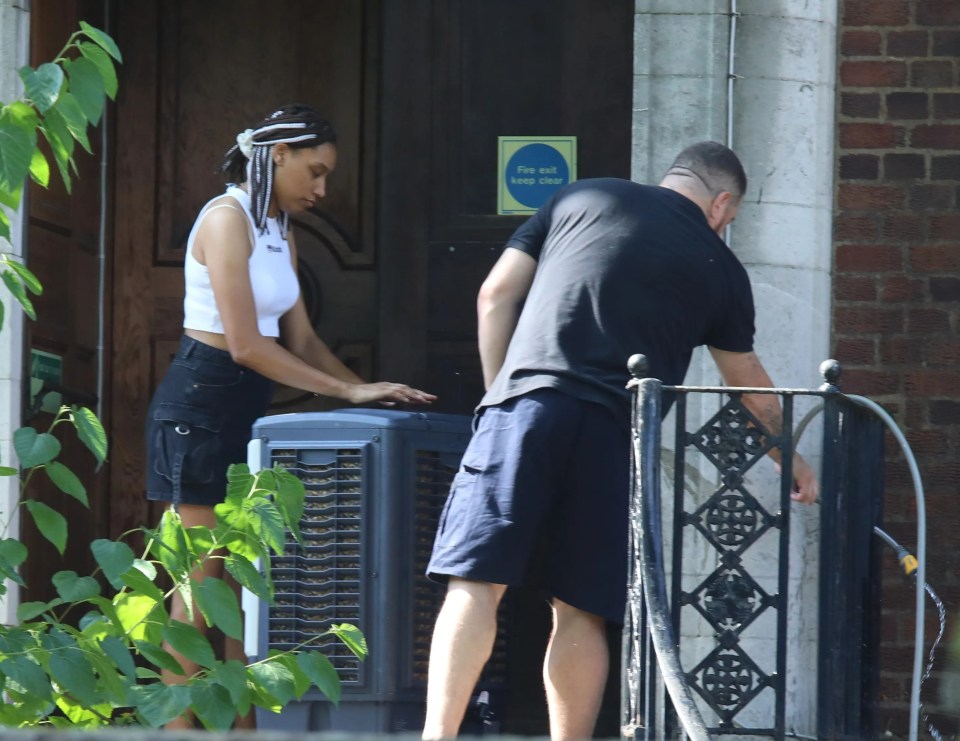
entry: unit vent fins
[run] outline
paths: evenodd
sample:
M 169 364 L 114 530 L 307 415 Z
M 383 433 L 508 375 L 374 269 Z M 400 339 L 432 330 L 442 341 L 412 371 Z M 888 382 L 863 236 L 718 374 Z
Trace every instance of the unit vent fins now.
M 330 450 L 332 461 L 328 463 L 305 463 L 300 450 L 272 450 L 271 464 L 282 466 L 302 480 L 306 490 L 305 507 L 301 528 L 304 543 L 302 547 L 292 540 L 288 541 L 283 556 L 272 556 L 276 603 L 269 611 L 268 644 L 273 649 L 288 650 L 309 641 L 329 657 L 344 684 L 353 685 L 363 683 L 363 664 L 340 642 L 330 636 L 310 641 L 322 634 L 332 625 L 346 622 L 359 626 L 363 596 L 361 566 L 362 451 L 358 449 Z

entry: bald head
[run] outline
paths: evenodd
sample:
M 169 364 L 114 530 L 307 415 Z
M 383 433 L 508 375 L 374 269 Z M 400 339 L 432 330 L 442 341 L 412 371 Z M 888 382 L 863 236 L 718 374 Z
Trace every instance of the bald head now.
M 663 178 L 661 185 L 693 195 L 712 199 L 724 192 L 729 192 L 733 199 L 738 202 L 746 192 L 747 178 L 741 163 L 736 154 L 726 146 L 713 141 L 704 141 L 687 147 L 676 158 Z
M 676 158 L 659 185 L 675 191 L 691 200 L 702 210 L 710 227 L 720 235 L 736 217 L 741 200 L 746 190 L 747 180 L 744 170 L 736 154 L 722 144 L 708 141 L 695 144 L 682 151 Z

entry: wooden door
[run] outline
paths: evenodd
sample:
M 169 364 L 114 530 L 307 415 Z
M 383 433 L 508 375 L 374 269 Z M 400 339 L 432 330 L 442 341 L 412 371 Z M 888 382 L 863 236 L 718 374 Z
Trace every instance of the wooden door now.
M 482 395 L 482 380 L 476 348 L 475 298 L 479 285 L 522 217 L 496 215 L 498 135 L 577 135 L 579 177 L 630 176 L 632 77 L 632 4 L 624 0 L 597 3 L 586 0 L 422 0 L 415 3 L 385 3 L 380 202 L 381 224 L 381 361 L 385 375 L 420 384 L 440 396 L 437 409 L 468 414 Z
M 59 380 L 51 378 L 57 386 L 70 391 L 33 399 L 29 386 L 24 389 L 23 421 L 41 431 L 47 431 L 54 416 L 43 408 L 55 410 L 61 401 L 91 407 L 105 417 L 107 408 L 97 403 L 109 384 L 100 360 L 99 306 L 108 306 L 110 287 L 101 281 L 101 249 L 109 235 L 109 213 L 101 214 L 101 130 L 91 131 L 92 155 L 77 147 L 76 162 L 78 170 L 69 195 L 55 173 L 47 190 L 30 183 L 27 196 L 26 263 L 42 282 L 45 292 L 35 300 L 37 322 L 26 322 L 26 377 L 31 376 L 31 351 L 37 351 L 62 369 Z M 79 476 L 88 492 L 89 508 L 61 492 L 42 474 L 32 477 L 28 493 L 62 513 L 68 520 L 67 550 L 63 557 L 37 532 L 29 516 L 22 516 L 21 536 L 31 553 L 22 571 L 27 587 L 23 601 L 47 600 L 57 596 L 49 578 L 57 571 L 70 569 L 82 574 L 92 573 L 95 564 L 89 550 L 89 541 L 106 534 L 109 509 L 105 474 L 96 471 L 94 458 L 72 433 L 62 427 L 56 431 L 64 446 L 59 459 Z M 101 28 L 104 23 L 104 3 L 85 0 L 34 0 L 31 6 L 31 66 L 54 60 L 82 19 Z
M 475 303 L 478 287 L 522 217 L 496 215 L 497 136 L 502 135 L 573 135 L 578 137 L 578 176 L 630 176 L 633 42 L 633 3 L 626 0 L 420 0 L 384 3 L 380 201 L 380 362 L 385 376 L 415 383 L 439 395 L 436 410 L 469 414 L 483 394 L 477 345 Z M 509 690 L 498 709 L 505 733 L 546 735 L 547 727 L 540 671 L 550 618 L 544 600 L 535 594 L 517 593 L 509 620 Z M 611 633 L 612 671 L 597 736 L 618 736 L 617 638 Z
M 183 263 L 186 238 L 199 208 L 225 186 L 215 170 L 238 133 L 281 105 L 296 102 L 310 104 L 332 121 L 338 132 L 338 166 L 323 204 L 296 221 L 301 281 L 309 313 L 319 333 L 345 361 L 365 376 L 371 376 L 377 330 L 373 184 L 376 73 L 372 61 L 376 48 L 376 0 L 287 0 L 278 3 L 261 0 L 125 0 L 118 8 L 117 39 L 125 55 L 117 113 L 113 362 L 114 370 L 112 484 L 112 533 L 155 522 L 160 512 L 144 500 L 144 421 L 148 403 L 176 348 L 182 327 Z M 321 409 L 324 405 L 312 396 L 280 388 L 275 398 L 275 411 Z

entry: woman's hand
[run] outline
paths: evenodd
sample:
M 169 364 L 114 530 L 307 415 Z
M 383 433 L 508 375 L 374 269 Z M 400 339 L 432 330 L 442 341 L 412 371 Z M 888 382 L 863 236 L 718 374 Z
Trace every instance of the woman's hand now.
M 403 384 L 387 382 L 376 382 L 378 383 L 358 384 L 350 385 L 346 399 L 354 404 L 360 404 L 374 402 L 380 402 L 386 405 L 398 403 L 428 404 L 435 400 L 436 396 L 413 388 Z

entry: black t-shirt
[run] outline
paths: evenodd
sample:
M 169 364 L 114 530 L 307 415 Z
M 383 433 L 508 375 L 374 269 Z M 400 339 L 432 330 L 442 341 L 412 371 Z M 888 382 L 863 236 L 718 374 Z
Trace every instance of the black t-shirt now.
M 705 344 L 725 351 L 746 352 L 753 350 L 754 310 L 751 288 L 745 269 L 719 236 L 712 231 L 698 205 L 680 194 L 665 188 L 611 178 L 581 180 L 563 188 L 513 234 L 506 247 L 522 250 L 539 263 L 502 368 L 479 406 L 492 406 L 538 388 L 554 388 L 579 398 L 604 404 L 622 420 L 628 420 L 627 361 L 633 353 L 643 353 L 649 361 L 649 375 L 668 384 L 682 384 L 694 347 Z

